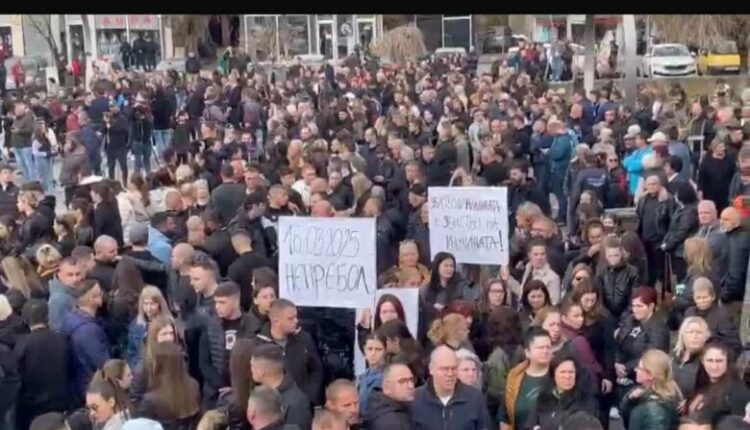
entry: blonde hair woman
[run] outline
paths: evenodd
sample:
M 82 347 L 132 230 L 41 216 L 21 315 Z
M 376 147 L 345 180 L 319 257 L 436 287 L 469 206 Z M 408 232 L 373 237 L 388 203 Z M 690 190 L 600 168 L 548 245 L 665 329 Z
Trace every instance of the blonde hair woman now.
M 165 299 L 158 288 L 150 285 L 145 285 L 141 292 L 138 303 L 138 313 L 136 317 L 129 326 L 127 347 L 125 359 L 133 370 L 138 365 L 141 355 L 141 351 L 150 323 L 159 317 L 173 318 L 170 312 Z
M 469 330 L 467 319 L 463 315 L 456 313 L 449 313 L 443 317 L 434 320 L 427 334 L 428 339 L 432 342 L 432 346 L 436 347 L 441 345 L 445 345 L 455 350 L 463 348 L 473 351 L 472 345 L 468 342 Z
M 33 285 L 31 280 L 27 277 L 22 264 L 19 258 L 12 256 L 4 257 L 0 262 L 0 282 L 8 288 L 5 294 L 14 312 L 19 316 L 23 306 L 29 298 L 43 298 L 46 296 L 39 285 Z
M 35 258 L 37 262 L 37 272 L 43 285 L 47 287 L 49 282 L 56 274 L 62 257 L 61 253 L 55 248 L 47 243 L 38 248 L 35 254 Z
M 673 302 L 673 316 L 678 318 L 677 321 L 681 319 L 689 307 L 695 305 L 693 298 L 696 283 L 700 278 L 704 278 L 710 283 L 717 286 L 720 282 L 719 276 L 716 273 L 711 249 L 707 241 L 702 238 L 692 237 L 684 241 L 684 256 L 687 269 L 686 271 L 687 275 L 683 283 L 685 289 L 678 289 L 678 293 Z
M 420 277 L 419 286 L 429 281 L 430 277 L 430 270 L 424 265 L 419 263 L 419 251 L 416 243 L 412 240 L 405 240 L 399 243 L 398 263 L 394 268 L 399 279 L 406 278 L 411 278 L 411 274 L 416 270 L 419 274 Z
M 708 324 L 702 317 L 692 316 L 685 319 L 679 329 L 675 346 L 673 350 L 672 359 L 672 371 L 676 382 L 685 398 L 691 398 L 695 387 L 697 373 L 700 366 L 701 351 L 711 335 Z
M 682 400 L 680 389 L 674 380 L 671 368 L 670 357 L 661 350 L 651 349 L 644 352 L 636 369 L 636 381 L 639 385 L 623 397 L 620 406 L 620 412 L 626 428 L 639 428 L 645 422 L 653 423 L 649 428 L 673 428 L 677 425 L 678 411 L 678 405 Z

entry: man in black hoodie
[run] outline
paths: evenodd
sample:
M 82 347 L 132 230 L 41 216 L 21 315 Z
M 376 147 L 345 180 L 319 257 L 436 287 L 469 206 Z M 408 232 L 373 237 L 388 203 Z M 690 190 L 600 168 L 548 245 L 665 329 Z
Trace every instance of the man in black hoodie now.
M 254 245 L 248 232 L 239 230 L 232 233 L 231 241 L 234 249 L 239 256 L 228 268 L 228 278 L 235 282 L 240 286 L 241 296 L 241 303 L 243 311 L 248 311 L 252 304 L 253 278 L 252 274 L 254 269 L 262 267 L 270 267 L 270 261 L 262 254 L 254 250 Z
M 302 429 L 310 429 L 312 424 L 312 407 L 308 398 L 284 370 L 284 353 L 279 345 L 267 344 L 258 346 L 252 353 L 250 368 L 253 381 L 258 384 L 272 388 L 279 392 L 284 410 L 284 424 L 289 425 L 295 425 Z
M 409 430 L 413 428 L 409 412 L 409 404 L 414 400 L 415 386 L 415 378 L 407 365 L 399 363 L 392 363 L 383 370 L 381 389 L 376 389 L 371 392 L 367 401 L 367 407 L 364 413 L 364 429 L 369 430 Z
M 55 412 L 62 412 L 68 409 L 68 343 L 65 335 L 50 330 L 48 326 L 48 306 L 44 300 L 32 299 L 23 306 L 22 315 L 31 332 L 20 339 L 15 346 L 14 353 L 18 360 L 18 368 L 22 383 L 22 387 L 18 397 L 16 424 L 17 429 L 28 429 L 33 418 L 44 413 Z

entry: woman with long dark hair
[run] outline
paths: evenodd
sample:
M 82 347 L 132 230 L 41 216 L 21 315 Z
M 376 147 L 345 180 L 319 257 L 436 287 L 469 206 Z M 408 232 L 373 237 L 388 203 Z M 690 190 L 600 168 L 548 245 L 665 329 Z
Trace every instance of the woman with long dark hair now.
M 745 416 L 745 407 L 750 401 L 750 391 L 745 384 L 739 377 L 735 369 L 730 350 L 725 344 L 719 341 L 709 341 L 703 349 L 700 368 L 698 370 L 694 396 L 688 400 L 688 409 L 690 413 L 698 411 L 703 415 L 711 417 L 714 422 L 725 415 L 736 415 Z
M 452 301 L 463 298 L 465 285 L 465 282 L 458 272 L 455 259 L 452 254 L 445 252 L 439 252 L 435 257 L 431 269 L 431 275 L 430 280 L 426 286 L 421 289 L 420 293 L 420 297 L 424 304 L 433 309 L 440 310 L 449 305 Z
M 491 314 L 496 310 L 502 307 L 514 307 L 516 301 L 512 290 L 502 278 L 493 278 L 485 281 L 482 285 L 481 291 L 473 312 L 470 337 L 472 341 L 475 352 L 482 361 L 486 360 L 491 351 L 490 348 L 489 326 L 487 322 Z M 509 277 L 509 281 L 516 282 Z
M 381 325 L 386 322 L 395 319 L 399 320 L 406 323 L 406 318 L 402 303 L 394 294 L 383 294 L 379 299 L 375 307 L 374 315 L 370 315 L 369 310 L 363 311 L 361 319 L 357 326 L 357 330 L 360 349 L 364 352 L 364 341 L 372 332 L 378 330 Z M 371 318 L 372 320 L 372 328 L 371 325 Z
M 153 419 L 161 423 L 166 430 L 189 430 L 195 427 L 200 411 L 200 393 L 198 383 L 188 374 L 182 349 L 178 344 L 166 342 L 156 344 L 152 352 L 153 358 L 153 379 L 149 380 L 148 389 L 137 408 L 138 416 Z
M 104 375 L 100 370 L 94 376 L 88 387 L 86 394 L 86 406 L 88 410 L 91 421 L 98 429 L 107 430 L 121 430 L 124 424 L 130 418 L 130 405 L 126 394 L 117 381 Z
M 581 367 L 573 357 L 568 355 L 563 355 L 558 357 L 553 357 L 549 367 L 549 377 L 537 398 L 536 407 L 532 410 L 524 429 L 557 430 L 567 417 L 577 412 L 584 412 L 596 416 L 596 400 L 587 390 L 582 379 L 583 373 Z
M 91 197 L 94 204 L 94 233 L 95 237 L 99 237 L 103 235 L 107 235 L 117 240 L 118 246 L 123 247 L 123 239 L 122 224 L 116 199 L 113 195 L 110 186 L 103 181 L 98 183 L 92 184 L 91 191 Z
M 552 305 L 549 293 L 544 283 L 539 280 L 531 279 L 524 285 L 521 297 L 519 316 L 521 326 L 524 331 L 532 324 L 539 310 Z
M 112 288 L 107 301 L 108 305 L 108 336 L 112 345 L 123 350 L 114 352 L 124 356 L 129 324 L 138 314 L 139 297 L 145 285 L 140 269 L 130 260 L 124 259 L 119 262 L 115 268 L 112 280 Z
M 70 203 L 70 210 L 75 216 L 75 240 L 77 245 L 88 246 L 92 246 L 95 238 L 93 223 L 94 225 L 92 206 L 91 202 L 85 198 L 75 197 Z

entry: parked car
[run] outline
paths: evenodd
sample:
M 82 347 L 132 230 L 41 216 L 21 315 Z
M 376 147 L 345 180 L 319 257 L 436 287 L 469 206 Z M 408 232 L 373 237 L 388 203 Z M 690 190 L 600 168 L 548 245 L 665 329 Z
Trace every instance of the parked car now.
M 466 49 L 462 47 L 442 47 L 444 48 L 439 48 L 435 50 L 433 54 L 435 58 L 439 58 L 455 56 L 461 56 L 466 57 L 467 53 Z
M 733 41 L 722 41 L 712 45 L 707 49 L 700 49 L 697 62 L 699 75 L 705 74 L 709 75 L 721 73 L 726 73 L 739 74 L 740 70 L 740 57 L 736 43 Z
M 165 60 L 159 62 L 156 67 L 156 71 L 161 72 L 165 72 L 169 70 L 174 70 L 179 73 L 186 73 L 186 58 L 182 57 L 183 58 L 172 58 Z
M 26 56 L 24 57 L 12 57 L 5 59 L 4 64 L 7 72 L 6 83 L 6 90 L 16 90 L 16 84 L 12 72 L 13 65 L 20 60 L 24 70 L 24 85 L 30 85 L 34 83 L 35 78 L 40 77 L 44 79 L 45 72 L 48 62 L 46 58 L 38 56 Z
M 697 71 L 697 64 L 694 54 L 691 54 L 687 47 L 682 44 L 655 44 L 646 53 L 643 58 L 643 62 L 639 71 L 642 76 L 652 77 L 665 76 L 686 76 L 695 75 Z

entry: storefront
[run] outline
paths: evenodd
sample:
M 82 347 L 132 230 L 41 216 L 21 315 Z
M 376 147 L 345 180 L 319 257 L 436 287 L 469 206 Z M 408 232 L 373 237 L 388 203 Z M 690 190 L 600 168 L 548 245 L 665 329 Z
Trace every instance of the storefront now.
M 297 56 L 320 55 L 327 59 L 340 60 L 359 49 L 366 49 L 380 35 L 382 22 L 376 15 L 245 15 L 243 22 L 244 45 L 247 51 L 255 54 L 258 61 L 265 61 L 274 58 L 292 58 Z
M 535 15 L 532 24 L 532 40 L 536 42 L 547 43 L 556 40 L 566 39 L 579 44 L 583 43 L 585 28 L 585 15 L 579 14 L 572 14 L 570 15 Z M 622 24 L 621 15 L 596 15 L 594 18 L 595 32 L 595 40 L 600 41 L 608 31 L 612 31 L 617 40 L 618 44 L 622 45 Z
M 162 19 L 161 15 L 133 15 L 109 14 L 107 15 L 89 15 L 89 23 L 94 30 L 91 40 L 85 40 L 81 15 L 65 15 L 66 37 L 66 45 L 73 58 L 80 58 L 87 50 L 96 58 L 105 58 L 111 60 L 119 60 L 120 46 L 125 39 L 131 43 L 139 37 L 145 40 L 153 40 L 161 47 L 160 52 L 164 50 Z M 157 63 L 161 56 L 157 55 Z
M 415 23 L 422 32 L 424 39 L 426 49 L 430 52 L 434 51 L 439 48 L 454 48 L 463 47 L 468 52 L 473 43 L 473 21 L 471 15 L 415 15 Z

